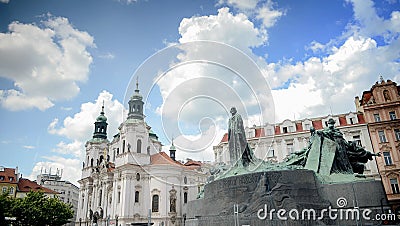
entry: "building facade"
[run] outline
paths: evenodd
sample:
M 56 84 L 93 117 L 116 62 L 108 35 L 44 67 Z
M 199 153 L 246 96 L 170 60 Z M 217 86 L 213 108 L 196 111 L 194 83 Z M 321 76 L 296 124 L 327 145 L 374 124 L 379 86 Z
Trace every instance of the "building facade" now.
M 95 222 L 99 225 L 127 225 L 133 223 L 146 223 L 151 218 L 152 225 L 184 225 L 185 220 L 186 206 L 189 201 L 196 199 L 201 187 L 205 182 L 207 176 L 202 170 L 202 163 L 191 161 L 185 164 L 175 160 L 175 149 L 173 144 L 170 149 L 171 157 L 161 150 L 162 145 L 157 136 L 145 122 L 143 112 L 143 102 L 137 86 L 135 92 L 129 101 L 129 112 L 127 118 L 119 127 L 119 132 L 111 142 L 107 139 L 107 119 L 104 113 L 104 105 L 99 117 L 96 120 L 93 138 L 86 143 L 86 155 L 82 170 L 82 176 L 79 182 L 80 186 L 76 225 L 90 225 Z
M 380 81 L 373 85 L 371 89 L 363 92 L 361 99 L 357 96 L 355 100 L 356 104 L 359 111 L 364 113 L 366 122 L 367 122 L 372 143 L 375 153 L 380 152 L 382 156 L 381 158 L 376 158 L 378 167 L 389 202 L 393 204 L 394 207 L 399 208 L 400 204 L 400 192 L 399 188 L 400 172 L 400 95 L 400 87 L 396 83 L 389 80 L 385 81 L 381 77 Z
M 345 139 L 349 141 L 355 141 L 360 146 L 372 152 L 373 148 L 369 134 L 367 124 L 362 113 L 357 113 L 351 112 L 346 114 L 330 115 L 323 117 L 290 121 L 292 120 L 286 120 L 280 123 L 274 124 L 268 124 L 261 126 L 246 127 L 246 137 L 250 146 L 254 151 L 256 157 L 265 161 L 282 162 L 292 153 L 300 150 L 308 146 L 308 142 L 311 135 L 310 128 L 314 128 L 320 130 L 328 126 L 328 120 L 331 118 L 335 120 L 335 125 L 343 134 Z M 213 147 L 216 162 L 230 163 L 229 157 L 228 138 L 226 133 L 220 143 Z M 372 177 L 378 177 L 378 171 L 375 161 L 369 161 L 365 166 L 364 175 Z
M 17 193 L 18 185 L 19 174 L 18 173 L 18 168 L 8 168 L 1 166 L 0 167 L 0 188 L 2 193 L 8 193 L 8 196 L 11 197 L 15 198 Z
M 74 215 L 69 225 L 74 225 L 75 219 L 76 219 L 78 203 L 79 192 L 79 188 L 75 185 L 68 181 L 61 180 L 62 174 L 62 170 L 61 172 L 57 170 L 56 174 L 51 174 L 51 168 L 48 173 L 44 172 L 37 176 L 37 180 L 36 182 L 40 185 L 46 188 L 48 188 L 58 193 L 58 198 L 62 201 L 67 204 L 71 204 L 74 212 Z

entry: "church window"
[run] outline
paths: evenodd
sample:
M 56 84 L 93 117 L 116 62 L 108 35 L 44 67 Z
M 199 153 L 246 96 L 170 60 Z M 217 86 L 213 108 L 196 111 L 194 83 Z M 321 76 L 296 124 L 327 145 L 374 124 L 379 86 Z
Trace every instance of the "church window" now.
M 125 151 L 125 140 L 123 140 L 122 149 L 122 153 L 126 152 Z
M 99 202 L 98 206 L 101 206 L 102 200 L 102 190 L 100 190 L 99 193 Z
M 93 167 L 93 161 L 94 161 L 92 157 L 91 162 L 91 167 Z
M 152 212 L 158 212 L 159 210 L 159 196 L 157 195 L 153 195 L 152 200 Z
M 141 150 L 142 142 L 139 138 L 137 141 L 137 153 L 141 153 Z
M 121 199 L 121 192 L 118 192 L 118 203 L 120 203 Z
M 186 204 L 188 201 L 188 193 L 186 192 L 184 192 L 184 203 Z
M 139 201 L 139 191 L 135 191 L 135 203 L 138 203 Z
M 187 184 L 187 177 L 185 175 L 184 180 L 184 184 Z
M 136 180 L 139 181 L 140 181 L 140 174 L 138 172 L 136 175 Z

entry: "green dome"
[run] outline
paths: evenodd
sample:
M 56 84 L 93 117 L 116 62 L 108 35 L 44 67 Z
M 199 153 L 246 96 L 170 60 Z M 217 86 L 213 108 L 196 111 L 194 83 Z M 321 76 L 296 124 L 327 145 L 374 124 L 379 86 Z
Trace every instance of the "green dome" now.
M 96 119 L 97 122 L 106 122 L 107 120 L 107 118 L 104 114 L 104 112 L 101 112 L 101 113 Z

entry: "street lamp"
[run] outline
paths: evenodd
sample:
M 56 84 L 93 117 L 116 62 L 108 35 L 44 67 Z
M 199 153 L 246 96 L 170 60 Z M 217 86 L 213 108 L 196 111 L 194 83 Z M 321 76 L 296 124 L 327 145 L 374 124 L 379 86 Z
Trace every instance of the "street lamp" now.
M 115 217 L 116 221 L 116 226 L 118 226 L 118 215 L 116 213 Z

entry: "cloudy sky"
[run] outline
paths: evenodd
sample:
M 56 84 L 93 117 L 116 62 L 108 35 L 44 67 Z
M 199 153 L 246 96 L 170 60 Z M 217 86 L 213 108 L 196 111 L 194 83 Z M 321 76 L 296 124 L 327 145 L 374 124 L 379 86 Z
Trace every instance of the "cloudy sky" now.
M 109 125 L 108 136 L 110 140 L 125 117 L 128 98 L 134 90 L 137 77 L 146 103 L 146 121 L 158 135 L 168 151 L 172 136 L 178 146 L 178 159 L 193 158 L 200 160 L 213 160 L 212 145 L 218 143 L 226 129 L 229 107 L 237 106 L 247 125 L 281 122 L 285 119 L 300 119 L 355 111 L 354 97 L 369 89 L 381 76 L 400 82 L 400 2 L 396 0 L 340 0 L 324 1 L 316 0 L 294 1 L 221 0 L 217 1 L 89 0 L 85 1 L 19 0 L 0 0 L 0 166 L 18 167 L 23 176 L 34 179 L 41 169 L 64 170 L 64 178 L 77 184 L 83 159 L 85 142 L 91 138 L 95 119 L 99 114 L 103 101 Z

